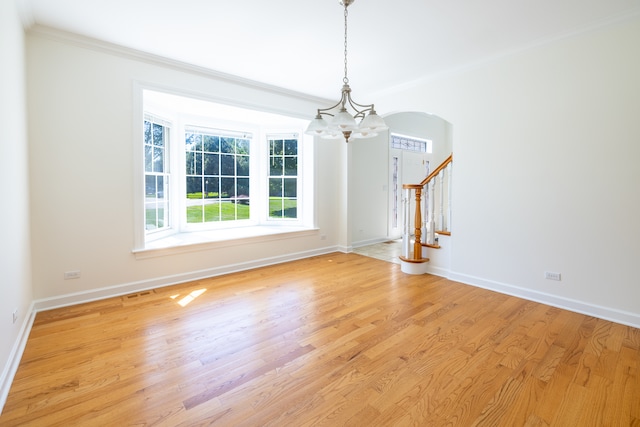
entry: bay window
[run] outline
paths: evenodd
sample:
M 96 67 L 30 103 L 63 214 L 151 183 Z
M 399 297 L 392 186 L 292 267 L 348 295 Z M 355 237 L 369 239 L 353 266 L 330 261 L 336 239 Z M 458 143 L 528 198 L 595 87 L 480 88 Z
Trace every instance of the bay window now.
M 138 250 L 165 248 L 186 245 L 191 243 L 222 242 L 238 238 L 304 231 L 313 229 L 313 179 L 312 144 L 303 133 L 307 120 L 214 103 L 143 89 L 143 132 L 141 168 L 144 172 L 143 218 L 144 232 L 139 234 Z

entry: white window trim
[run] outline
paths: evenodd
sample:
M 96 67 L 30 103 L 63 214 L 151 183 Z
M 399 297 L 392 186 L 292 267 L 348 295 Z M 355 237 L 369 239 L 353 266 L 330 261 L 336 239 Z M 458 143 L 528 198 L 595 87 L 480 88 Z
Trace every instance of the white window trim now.
M 184 149 L 184 139 L 185 131 L 190 128 L 199 128 L 203 130 L 222 130 L 235 134 L 240 128 L 250 134 L 250 170 L 257 170 L 258 174 L 250 175 L 250 189 L 259 188 L 259 179 L 260 173 L 259 164 L 261 129 L 256 126 L 247 126 L 246 124 L 214 119 L 188 114 L 179 114 L 175 134 L 177 143 L 175 152 L 176 168 L 181 168 L 176 170 L 184 170 L 186 159 L 186 153 Z M 178 233 L 193 233 L 223 230 L 231 228 L 245 228 L 260 225 L 259 217 L 255 211 L 262 208 L 261 201 L 252 204 L 257 208 L 251 210 L 251 217 L 247 220 L 210 222 L 206 223 L 188 224 L 186 220 L 186 207 L 184 198 L 172 204 L 177 210 L 178 222 L 175 226 Z M 184 195 L 186 190 L 186 183 L 180 178 L 175 186 L 177 194 Z
M 251 162 L 260 162 L 259 168 L 266 168 L 268 163 L 260 160 L 268 159 L 268 145 L 260 142 L 266 142 L 267 135 L 291 133 L 294 128 L 299 137 L 299 162 L 298 220 L 269 219 L 267 209 L 258 209 L 257 215 L 261 215 L 257 221 L 252 221 L 237 227 L 220 228 L 197 231 L 175 230 L 176 223 L 173 230 L 156 233 L 157 239 L 148 239 L 145 232 L 144 196 L 144 170 L 144 154 L 143 133 L 144 107 L 143 90 L 149 90 L 170 93 L 186 97 L 191 95 L 174 90 L 168 91 L 134 81 L 133 118 L 135 124 L 133 128 L 134 148 L 133 158 L 134 170 L 133 197 L 134 229 L 134 247 L 132 251 L 138 259 L 244 244 L 271 241 L 316 234 L 319 230 L 315 225 L 315 198 L 313 180 L 315 173 L 311 147 L 313 139 L 303 134 L 303 126 L 299 129 L 290 127 L 260 129 L 254 136 L 258 150 L 265 150 L 251 157 Z M 180 123 L 172 122 L 170 142 L 174 144 L 184 131 L 184 117 L 180 117 Z M 261 180 L 256 187 L 251 184 L 261 194 L 268 194 L 268 180 Z M 180 156 L 170 156 L 171 168 L 184 164 L 184 153 Z M 172 215 L 181 215 L 179 203 L 172 203 Z M 214 99 L 207 100 L 216 103 L 225 103 Z M 240 106 L 251 110 L 251 106 Z M 307 156 L 302 152 L 309 150 Z M 198 124 L 189 121 L 189 125 Z M 264 175 L 261 170 L 260 176 Z M 174 220 L 179 217 L 173 216 Z

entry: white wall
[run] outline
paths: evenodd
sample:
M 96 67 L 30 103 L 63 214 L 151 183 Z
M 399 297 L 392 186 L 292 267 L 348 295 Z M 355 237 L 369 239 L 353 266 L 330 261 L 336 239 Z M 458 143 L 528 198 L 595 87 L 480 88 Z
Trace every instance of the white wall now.
M 31 276 L 29 224 L 29 188 L 28 177 L 24 61 L 24 35 L 14 0 L 2 0 L 0 4 L 0 202 L 0 222 L 2 229 L 0 240 L 0 270 L 2 274 L 0 287 L 0 410 L 4 404 L 18 360 L 14 357 L 19 351 L 20 342 L 19 337 L 24 335 L 29 323 L 27 317 L 32 298 L 31 287 Z M 14 324 L 12 313 L 17 309 L 18 318 Z
M 452 123 L 454 160 L 453 187 L 453 228 L 450 277 L 467 282 L 640 326 L 640 281 L 636 267 L 640 256 L 640 127 L 637 122 L 640 115 L 640 18 L 636 17 L 591 32 L 538 47 L 437 80 L 420 82 L 376 99 L 376 104 L 390 110 L 430 111 Z M 562 273 L 562 282 L 544 280 L 543 274 L 546 270 Z
M 352 239 L 351 243 L 355 247 L 387 240 L 388 210 L 389 152 L 389 137 L 388 132 L 382 132 L 377 137 L 364 139 L 353 139 L 348 143 L 350 148 L 349 197 L 347 201 L 349 207 L 350 219 L 352 225 L 351 234 Z
M 335 197 L 338 180 L 332 171 L 317 166 L 317 224 L 320 230 L 307 236 L 241 245 L 218 245 L 212 249 L 138 260 L 132 253 L 134 233 L 133 154 L 135 144 L 140 144 L 133 137 L 134 81 L 177 89 L 216 99 L 264 107 L 280 112 L 311 118 L 322 100 L 301 98 L 261 88 L 234 83 L 200 72 L 110 51 L 103 46 L 89 46 L 84 40 L 41 30 L 30 33 L 27 39 L 28 88 L 31 156 L 33 257 L 34 269 L 34 298 L 43 303 L 37 307 L 73 302 L 73 298 L 60 298 L 74 293 L 93 297 L 148 287 L 250 267 L 262 262 L 267 263 L 334 250 L 337 244 Z M 319 164 L 337 159 L 330 145 L 316 144 Z M 70 270 L 81 270 L 81 279 L 63 280 L 63 273 Z

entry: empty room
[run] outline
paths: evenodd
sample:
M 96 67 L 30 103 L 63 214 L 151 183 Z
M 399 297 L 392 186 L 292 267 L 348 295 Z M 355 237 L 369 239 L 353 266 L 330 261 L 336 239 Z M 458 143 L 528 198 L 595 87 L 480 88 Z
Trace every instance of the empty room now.
M 512 2 L 352 0 L 209 2 L 103 2 L 95 0 L 0 0 L 0 269 L 0 426 L 208 425 L 233 426 L 640 426 L 640 232 L 640 4 L 637 0 Z

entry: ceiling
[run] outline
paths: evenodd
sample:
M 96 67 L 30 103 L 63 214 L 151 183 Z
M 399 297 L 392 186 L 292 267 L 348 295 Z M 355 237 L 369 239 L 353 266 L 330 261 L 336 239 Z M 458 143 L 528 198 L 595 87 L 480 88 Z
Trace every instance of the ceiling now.
M 33 25 L 51 27 L 255 81 L 329 99 L 338 99 L 344 73 L 344 23 L 343 8 L 337 0 L 73 0 L 19 0 L 25 26 Z M 355 100 L 364 103 L 371 102 L 376 93 L 387 91 L 396 86 L 454 71 L 640 14 L 640 0 L 356 0 L 348 9 L 348 73 Z

